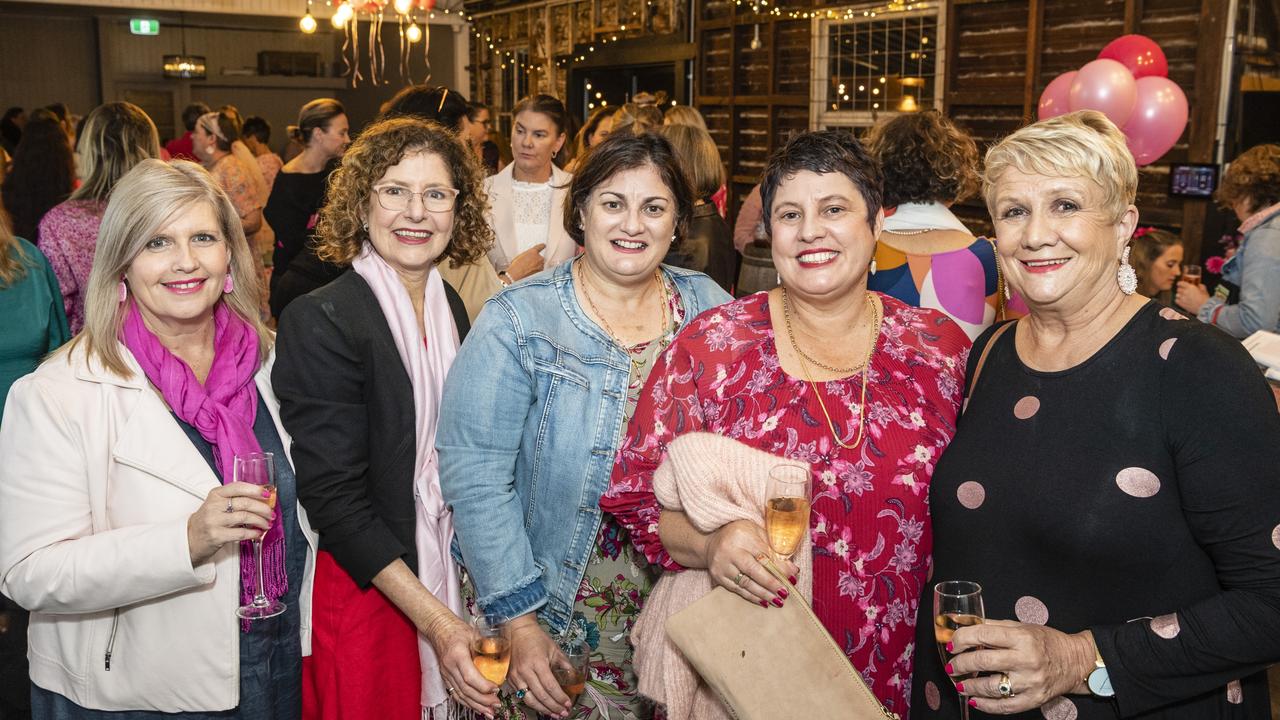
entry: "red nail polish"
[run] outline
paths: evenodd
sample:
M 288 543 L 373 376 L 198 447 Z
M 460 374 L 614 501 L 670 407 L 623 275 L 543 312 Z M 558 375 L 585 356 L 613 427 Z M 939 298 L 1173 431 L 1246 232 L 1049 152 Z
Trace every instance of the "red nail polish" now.
M 784 589 L 778 591 L 778 595 L 781 599 L 786 600 L 789 596 L 788 591 Z
M 789 580 L 792 585 L 797 585 L 798 581 L 797 577 L 795 576 L 789 576 Z
M 762 608 L 766 608 L 766 610 L 768 606 L 768 602 L 763 600 L 759 603 Z
M 957 682 L 956 684 L 956 688 L 958 693 L 964 693 L 964 687 L 963 682 Z
M 954 647 L 952 642 L 948 642 L 945 647 L 947 652 L 954 652 Z
M 978 703 L 976 699 L 970 698 L 968 702 L 969 707 L 974 708 L 976 708 Z
M 273 492 L 269 489 L 265 489 L 263 490 L 262 491 L 262 497 L 264 498 L 268 498 L 268 499 L 272 496 Z
M 944 669 L 947 675 L 954 675 L 953 667 L 951 663 L 947 663 Z
M 784 605 L 783 604 L 782 600 L 778 598 L 774 598 L 772 601 L 772 604 L 780 608 Z

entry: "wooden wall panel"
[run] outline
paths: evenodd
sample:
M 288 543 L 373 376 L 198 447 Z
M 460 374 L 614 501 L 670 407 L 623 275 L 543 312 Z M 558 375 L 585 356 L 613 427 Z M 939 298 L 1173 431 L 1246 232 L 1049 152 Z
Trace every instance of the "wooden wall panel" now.
M 1027 32 L 1028 4 L 1026 0 L 1000 0 L 995 2 L 959 5 L 954 8 L 954 27 L 950 29 L 952 41 L 949 50 L 948 73 L 951 84 L 947 89 L 949 104 L 1022 104 Z
M 704 95 L 721 96 L 729 96 L 733 94 L 732 61 L 731 53 L 732 37 L 732 29 L 718 29 L 704 32 L 701 37 L 699 58 L 700 74 L 700 93 Z
M 730 167 L 730 174 L 735 178 L 757 178 L 762 173 L 771 150 L 769 126 L 770 122 L 770 109 L 766 106 L 740 106 L 735 108 L 733 122 L 733 161 Z
M 4 40 L 0 44 L 0 64 L 7 72 L 0 72 L 0 100 L 5 108 L 14 105 L 30 109 L 60 101 L 66 102 L 73 111 L 83 114 L 101 101 L 96 70 L 98 63 L 95 23 L 92 17 L 60 17 L 20 11 L 4 14 Z
M 808 21 L 794 21 L 774 23 L 773 93 L 784 95 L 807 96 L 809 91 L 811 50 L 810 45 L 811 33 Z
M 765 23 L 760 30 L 762 39 L 761 47 L 753 51 L 750 46 L 755 32 L 755 25 L 738 25 L 735 29 L 734 80 L 734 95 L 767 95 L 770 91 L 774 69 L 770 64 L 770 45 L 767 41 L 771 24 Z

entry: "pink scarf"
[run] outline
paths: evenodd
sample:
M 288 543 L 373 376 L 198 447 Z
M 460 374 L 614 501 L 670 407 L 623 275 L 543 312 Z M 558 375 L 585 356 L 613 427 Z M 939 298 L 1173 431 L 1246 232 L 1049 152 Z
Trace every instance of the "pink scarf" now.
M 418 577 L 429 592 L 460 616 L 463 609 L 457 571 L 450 552 L 454 534 L 451 514 L 445 506 L 439 484 L 438 458 L 434 444 L 441 396 L 446 375 L 457 353 L 459 339 L 439 272 L 432 267 L 426 282 L 424 302 L 425 339 L 420 331 L 409 295 L 396 271 L 367 244 L 351 266 L 369 285 L 384 315 L 413 388 L 416 425 L 416 457 L 414 479 L 416 514 L 415 540 L 418 557 Z M 449 697 L 444 687 L 438 660 L 429 642 L 419 634 L 418 642 L 422 674 L 421 704 L 435 717 L 447 717 Z
M 258 401 L 254 378 L 259 362 L 258 335 L 251 326 L 220 303 L 215 308 L 214 360 L 203 386 L 185 363 L 170 352 L 146 326 L 136 305 L 131 302 L 122 327 L 120 339 L 136 358 L 148 380 L 158 389 L 171 409 L 181 420 L 197 429 L 201 436 L 212 445 L 216 468 L 223 484 L 232 482 L 234 459 L 237 454 L 262 452 L 253 430 Z M 264 584 L 267 597 L 277 599 L 284 595 L 288 587 L 284 561 L 284 543 L 281 510 L 277 505 L 273 522 L 263 541 Z M 256 580 L 251 541 L 241 547 L 241 600 L 247 605 L 254 596 Z
M 1263 208 L 1251 215 L 1243 221 L 1238 230 L 1242 235 L 1249 232 L 1271 216 L 1280 211 L 1280 202 L 1265 208 Z

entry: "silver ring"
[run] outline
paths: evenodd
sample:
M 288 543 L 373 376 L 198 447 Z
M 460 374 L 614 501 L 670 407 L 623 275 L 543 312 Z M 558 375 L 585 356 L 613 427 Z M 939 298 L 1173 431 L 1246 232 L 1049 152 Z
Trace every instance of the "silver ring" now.
M 999 677 L 1000 679 L 997 687 L 1000 693 L 1000 698 L 1010 698 L 1015 696 L 1011 683 L 1010 677 L 1008 673 L 1001 673 Z
M 745 573 L 739 572 L 733 581 L 735 585 L 741 588 L 746 577 Z
M 446 686 L 446 691 L 448 695 L 453 695 L 455 691 L 456 690 L 452 687 Z
M 522 688 L 517 690 L 515 696 L 517 700 L 522 700 L 527 693 L 527 689 Z
M 224 512 L 229 514 L 233 512 L 233 499 L 228 497 L 226 506 Z

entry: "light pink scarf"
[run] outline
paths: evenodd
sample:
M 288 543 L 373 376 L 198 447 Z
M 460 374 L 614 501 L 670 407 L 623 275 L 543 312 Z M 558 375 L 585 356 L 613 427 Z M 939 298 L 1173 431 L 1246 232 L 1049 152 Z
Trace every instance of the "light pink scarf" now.
M 1280 210 L 1280 202 L 1265 208 L 1263 208 L 1251 215 L 1243 221 L 1238 230 L 1242 235 L 1249 232 L 1271 216 Z
M 454 535 L 451 513 L 445 507 L 439 483 L 438 457 L 434 444 L 441 396 L 446 375 L 457 353 L 459 339 L 439 272 L 432 267 L 426 282 L 424 304 L 425 339 L 421 334 L 409 295 L 397 272 L 366 243 L 361 253 L 352 264 L 353 268 L 370 286 L 385 317 L 413 389 L 416 424 L 416 457 L 414 479 L 416 518 L 415 540 L 418 558 L 418 575 L 425 588 L 460 617 L 463 609 L 457 571 L 449 551 Z M 448 697 L 434 650 L 420 633 L 418 640 L 422 674 L 421 704 L 436 718 L 448 715 Z

